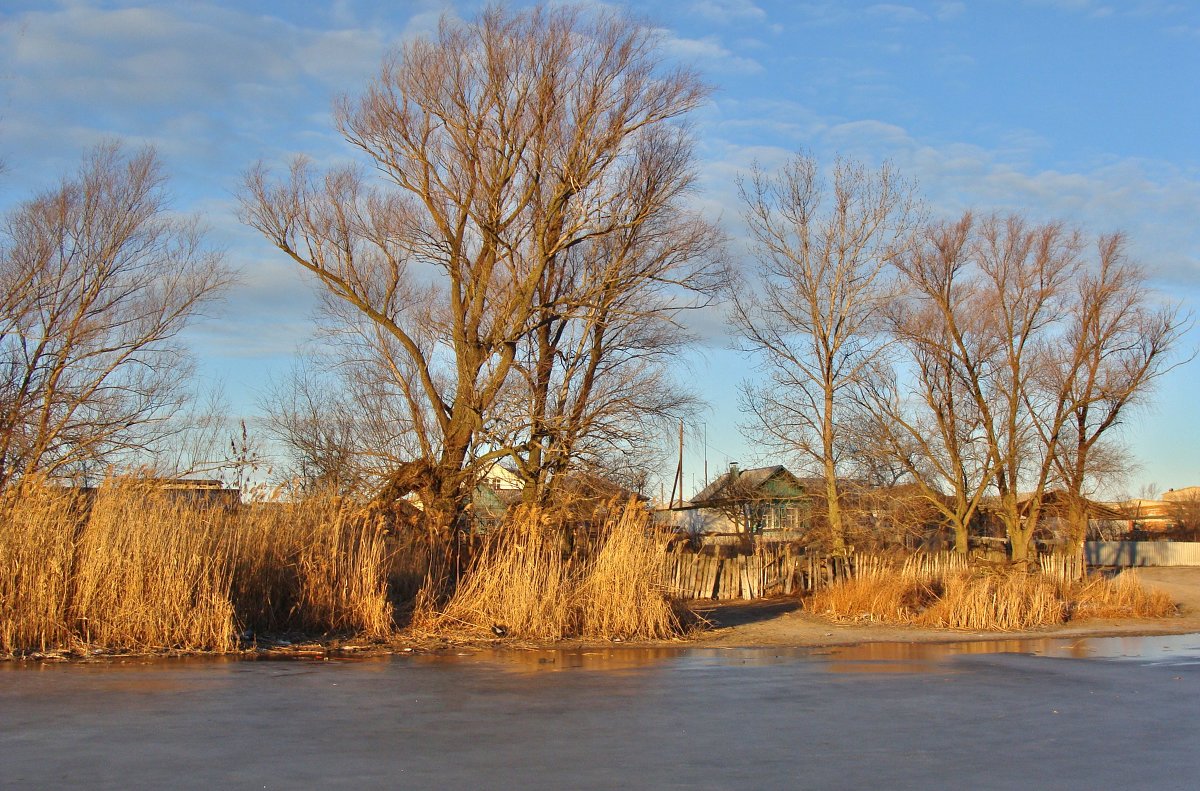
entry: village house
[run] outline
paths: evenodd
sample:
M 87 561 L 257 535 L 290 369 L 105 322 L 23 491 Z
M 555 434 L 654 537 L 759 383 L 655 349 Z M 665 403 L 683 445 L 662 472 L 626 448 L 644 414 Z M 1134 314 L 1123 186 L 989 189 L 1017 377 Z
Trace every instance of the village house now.
M 731 463 L 728 471 L 713 481 L 677 510 L 685 512 L 683 527 L 692 533 L 729 534 L 749 536 L 798 537 L 812 526 L 812 500 L 803 481 L 780 465 L 741 470 L 737 463 Z

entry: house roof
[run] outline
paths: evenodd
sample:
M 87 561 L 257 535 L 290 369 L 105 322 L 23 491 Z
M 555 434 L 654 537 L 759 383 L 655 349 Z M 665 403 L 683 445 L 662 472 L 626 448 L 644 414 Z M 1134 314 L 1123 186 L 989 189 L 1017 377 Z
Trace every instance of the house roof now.
M 560 483 L 561 491 L 566 495 L 596 500 L 612 500 L 616 499 L 627 500 L 632 498 L 642 502 L 650 499 L 610 479 L 594 473 L 582 470 L 577 470 L 566 474 Z
M 693 497 L 684 508 L 701 508 L 753 499 L 800 499 L 804 497 L 805 485 L 781 464 L 744 470 L 732 470 L 721 475 Z
M 1069 504 L 1069 496 L 1064 490 L 1056 489 L 1046 491 L 1042 494 L 1041 509 L 1047 515 L 1061 515 L 1066 512 Z M 1109 505 L 1085 498 L 1081 498 L 1087 516 L 1092 519 L 1117 520 L 1128 518 L 1125 514 Z M 1031 492 L 1018 495 L 1018 509 L 1021 514 L 1026 514 L 1035 494 Z
M 1200 501 L 1200 486 L 1191 486 L 1178 489 L 1171 489 L 1161 494 L 1161 500 L 1173 503 L 1187 503 Z

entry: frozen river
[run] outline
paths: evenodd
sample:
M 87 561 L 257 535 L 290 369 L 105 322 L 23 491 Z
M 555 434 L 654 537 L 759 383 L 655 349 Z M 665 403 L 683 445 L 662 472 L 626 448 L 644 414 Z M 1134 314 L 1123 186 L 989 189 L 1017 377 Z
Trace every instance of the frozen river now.
M 974 643 L 945 646 L 887 644 L 841 649 L 630 649 L 403 656 L 340 662 L 187 660 L 34 666 L 0 665 L 0 788 L 233 788 L 360 787 L 383 788 L 675 788 L 686 789 L 847 788 L 1200 788 L 1200 635 L 1099 640 Z

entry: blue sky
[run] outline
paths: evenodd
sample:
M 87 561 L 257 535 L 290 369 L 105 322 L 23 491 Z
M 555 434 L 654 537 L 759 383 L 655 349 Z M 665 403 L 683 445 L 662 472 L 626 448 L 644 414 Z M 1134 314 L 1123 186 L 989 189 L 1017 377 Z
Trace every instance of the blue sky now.
M 666 54 L 697 66 L 716 89 L 712 102 L 694 117 L 703 186 L 696 202 L 741 237 L 733 178 L 756 160 L 769 168 L 800 148 L 828 161 L 839 153 L 875 162 L 888 159 L 917 183 L 934 214 L 952 214 L 967 208 L 1025 211 L 1036 219 L 1062 218 L 1095 233 L 1123 229 L 1162 292 L 1195 311 L 1200 295 L 1200 7 L 1184 0 L 999 0 L 909 3 L 682 0 L 635 3 L 633 9 L 661 30 Z M 7 2 L 0 15 L 0 209 L 53 184 L 89 145 L 113 137 L 157 146 L 168 167 L 176 209 L 200 212 L 243 279 L 219 316 L 190 333 L 205 376 L 223 379 L 234 407 L 249 414 L 270 370 L 282 373 L 311 334 L 314 300 L 308 282 L 236 219 L 234 195 L 242 172 L 258 159 L 278 163 L 301 151 L 326 164 L 351 156 L 329 123 L 335 96 L 360 90 L 391 46 L 435 27 L 443 12 L 469 18 L 483 4 L 474 2 L 64 2 Z M 1200 363 L 1192 363 L 1163 378 L 1153 407 L 1130 416 L 1126 433 L 1142 466 L 1129 477 L 1129 492 L 1155 481 L 1160 489 L 1200 484 L 1200 417 L 1193 403 L 1200 390 Z M 737 430 L 736 383 L 750 373 L 747 363 L 728 349 L 716 315 L 700 322 L 708 341 L 689 366 L 714 406 L 706 422 L 710 470 L 758 461 Z M 701 484 L 703 426 L 695 426 L 685 462 L 689 480 Z M 1200 332 L 1191 333 L 1185 354 L 1200 345 Z

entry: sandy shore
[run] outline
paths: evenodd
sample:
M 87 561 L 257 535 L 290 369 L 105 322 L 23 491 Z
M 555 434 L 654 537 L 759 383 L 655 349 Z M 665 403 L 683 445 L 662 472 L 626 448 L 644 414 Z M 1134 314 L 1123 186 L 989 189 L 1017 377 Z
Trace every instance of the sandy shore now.
M 1123 573 L 1136 575 L 1145 587 L 1164 591 L 1178 604 L 1179 612 L 1175 617 L 1164 619 L 1111 620 L 1095 619 L 1072 622 L 1063 625 L 1018 632 L 996 632 L 924 629 L 874 623 L 838 624 L 802 610 L 795 599 L 778 599 L 756 602 L 726 602 L 698 605 L 695 610 L 713 623 L 713 629 L 700 635 L 693 643 L 698 646 L 748 647 L 844 645 L 877 642 L 953 642 L 1002 638 L 1068 637 L 1200 633 L 1200 566 L 1132 569 Z

